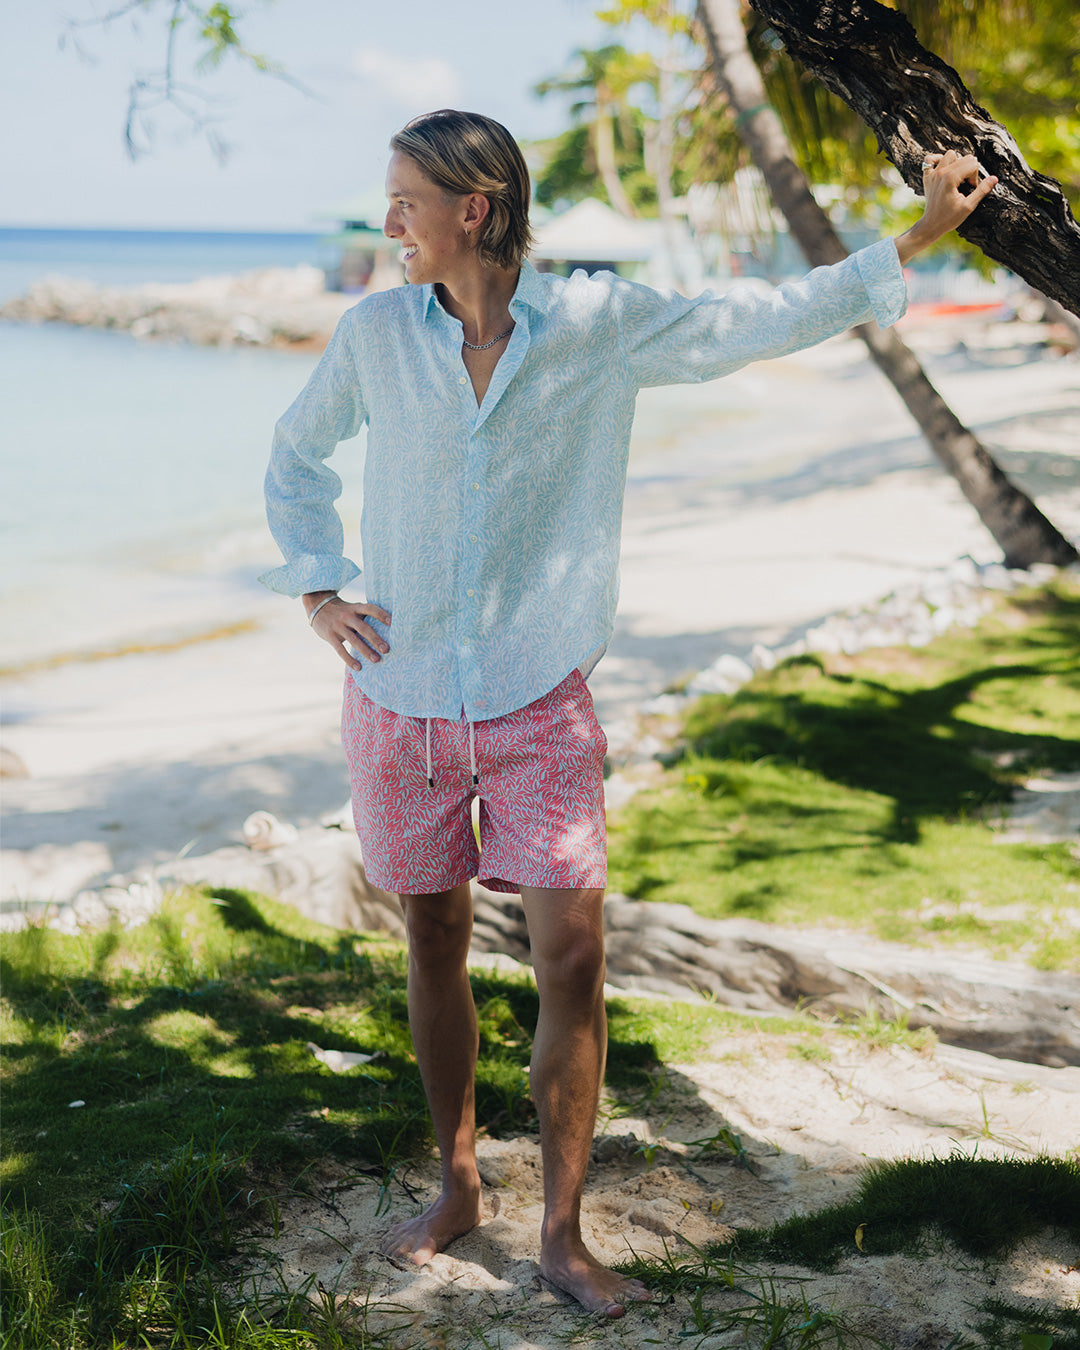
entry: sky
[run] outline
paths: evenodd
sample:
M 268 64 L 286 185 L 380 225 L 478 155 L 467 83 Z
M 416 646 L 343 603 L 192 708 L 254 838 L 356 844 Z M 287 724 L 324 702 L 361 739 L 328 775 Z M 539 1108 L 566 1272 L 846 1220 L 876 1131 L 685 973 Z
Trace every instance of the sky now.
M 60 47 L 69 20 L 88 20 L 128 4 L 130 0 L 0 0 L 4 39 L 0 47 L 0 226 L 301 230 L 322 229 L 339 204 L 383 187 L 389 136 L 413 115 L 447 105 L 484 112 L 505 123 L 521 141 L 553 135 L 566 125 L 566 104 L 560 99 L 539 100 L 530 92 L 536 81 L 564 70 L 574 49 L 613 40 L 613 31 L 593 17 L 598 0 L 415 0 L 379 5 L 370 0 L 239 0 L 245 44 L 280 64 L 309 92 L 230 62 L 211 74 L 192 74 L 191 47 L 181 45 L 180 74 L 202 94 L 230 153 L 222 166 L 203 136 L 168 108 L 157 115 L 152 152 L 132 162 L 124 149 L 123 130 L 132 78 L 162 67 L 167 0 L 149 0 L 135 30 L 129 17 L 83 26 Z

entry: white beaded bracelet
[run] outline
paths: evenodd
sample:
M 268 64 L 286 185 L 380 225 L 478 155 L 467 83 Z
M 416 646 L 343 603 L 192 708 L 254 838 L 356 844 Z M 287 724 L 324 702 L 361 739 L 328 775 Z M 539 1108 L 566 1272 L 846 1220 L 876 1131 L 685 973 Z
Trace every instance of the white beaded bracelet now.
M 322 608 L 333 600 L 341 597 L 335 593 L 328 596 L 315 606 L 309 616 L 309 626 L 313 626 L 314 620 Z

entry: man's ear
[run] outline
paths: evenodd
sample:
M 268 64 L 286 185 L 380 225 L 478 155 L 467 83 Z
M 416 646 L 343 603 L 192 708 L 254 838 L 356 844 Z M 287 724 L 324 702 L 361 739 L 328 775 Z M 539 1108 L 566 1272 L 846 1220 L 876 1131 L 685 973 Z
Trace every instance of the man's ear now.
M 465 222 L 466 230 L 471 233 L 484 223 L 489 216 L 491 211 L 489 199 L 485 195 L 478 193 L 473 193 L 467 198 Z

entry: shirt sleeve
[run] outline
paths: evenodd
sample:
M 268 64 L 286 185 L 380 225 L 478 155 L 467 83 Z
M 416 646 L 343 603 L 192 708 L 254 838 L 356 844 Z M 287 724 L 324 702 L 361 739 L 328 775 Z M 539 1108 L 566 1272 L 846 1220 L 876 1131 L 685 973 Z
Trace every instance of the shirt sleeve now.
M 338 590 L 359 574 L 360 569 L 343 554 L 344 538 L 341 520 L 333 504 L 343 490 L 340 477 L 325 463 L 341 441 L 356 436 L 367 418 L 356 362 L 356 307 L 343 315 L 320 361 L 303 390 L 276 425 L 264 487 L 268 524 L 287 563 L 258 577 L 271 590 L 294 597 L 314 591 Z
M 887 238 L 831 266 L 817 268 L 800 280 L 763 293 L 752 287 L 737 285 L 722 294 L 707 291 L 693 299 L 624 281 L 618 288 L 622 339 L 625 355 L 638 387 L 706 381 L 726 375 L 756 360 L 784 355 L 808 347 L 858 324 L 875 319 L 883 327 L 893 324 L 906 312 L 906 286 L 894 241 Z

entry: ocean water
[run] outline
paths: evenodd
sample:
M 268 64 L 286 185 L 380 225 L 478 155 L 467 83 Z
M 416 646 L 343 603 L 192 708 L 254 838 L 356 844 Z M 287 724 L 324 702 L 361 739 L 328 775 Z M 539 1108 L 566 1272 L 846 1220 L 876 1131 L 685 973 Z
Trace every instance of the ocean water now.
M 125 334 L 55 325 L 0 324 L 0 666 L 133 640 L 144 634 L 167 639 L 246 612 L 263 599 L 256 573 L 280 561 L 263 521 L 261 485 L 274 421 L 295 397 L 318 358 L 312 353 L 138 342 Z M 82 277 L 100 284 L 132 284 L 320 262 L 320 243 L 316 236 L 0 230 L 0 295 L 18 294 L 35 279 L 51 274 Z M 341 449 L 334 461 L 346 482 L 347 520 L 354 529 L 358 519 L 362 449 L 360 438 Z
M 0 302 L 21 293 L 34 281 L 50 275 L 62 275 L 91 281 L 102 286 L 137 284 L 141 282 L 182 282 L 209 275 L 232 274 L 261 267 L 307 264 L 321 266 L 333 260 L 333 250 L 323 237 L 313 234 L 0 228 Z

